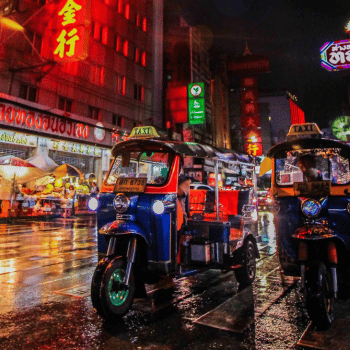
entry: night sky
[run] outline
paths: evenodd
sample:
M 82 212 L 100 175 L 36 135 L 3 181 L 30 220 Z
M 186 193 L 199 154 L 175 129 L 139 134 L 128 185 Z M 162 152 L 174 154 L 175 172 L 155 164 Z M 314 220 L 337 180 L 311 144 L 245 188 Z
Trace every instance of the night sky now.
M 209 51 L 213 57 L 222 52 L 235 57 L 243 56 L 246 41 L 252 54 L 269 56 L 271 65 L 271 73 L 259 75 L 259 91 L 274 92 L 286 90 L 297 96 L 299 106 L 305 111 L 306 121 L 316 121 L 323 127 L 327 127 L 330 121 L 346 112 L 345 108 L 346 84 L 350 76 L 350 69 L 346 71 L 330 72 L 320 66 L 320 48 L 324 42 L 349 39 L 343 28 L 350 19 L 350 6 L 348 1 L 310 2 L 305 1 L 269 0 L 178 0 L 185 12 L 190 24 L 200 26 L 205 25 L 214 36 Z

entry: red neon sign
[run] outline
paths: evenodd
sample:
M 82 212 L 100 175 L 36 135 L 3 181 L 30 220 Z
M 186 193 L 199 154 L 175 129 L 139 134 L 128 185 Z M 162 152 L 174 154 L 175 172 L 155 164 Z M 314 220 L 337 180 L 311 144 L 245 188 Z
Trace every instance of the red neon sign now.
M 53 39 L 53 53 L 55 61 L 65 62 L 85 59 L 88 55 L 89 33 L 88 26 L 90 25 L 91 19 L 90 2 L 86 0 L 61 0 L 58 6 L 57 13 L 57 32 Z
M 30 110 L 22 109 L 10 104 L 0 103 L 0 125 L 20 127 L 23 130 L 35 130 L 61 136 L 67 136 L 71 138 L 81 138 L 88 139 L 90 132 L 89 126 L 83 123 L 78 123 L 70 120 L 66 120 L 62 118 L 43 114 Z
M 250 155 L 255 156 L 261 156 L 262 154 L 262 144 L 257 142 L 253 143 L 245 143 L 244 146 L 244 152 Z

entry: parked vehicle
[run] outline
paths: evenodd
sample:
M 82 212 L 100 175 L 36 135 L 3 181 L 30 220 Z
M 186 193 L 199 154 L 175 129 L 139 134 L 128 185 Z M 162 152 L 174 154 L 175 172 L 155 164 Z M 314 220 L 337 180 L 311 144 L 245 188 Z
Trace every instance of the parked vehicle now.
M 314 325 L 320 329 L 330 328 L 334 320 L 333 306 L 335 298 L 345 299 L 349 297 L 350 277 L 349 271 L 350 263 L 350 175 L 349 168 L 350 148 L 348 144 L 335 140 L 323 138 L 317 125 L 312 123 L 292 125 L 287 136 L 287 141 L 272 147 L 268 152 L 268 157 L 272 159 L 272 194 L 279 209 L 275 219 L 279 258 L 283 272 L 287 275 L 301 277 L 301 290 L 305 295 L 306 308 Z
M 91 296 L 93 305 L 98 314 L 107 320 L 125 315 L 131 307 L 135 298 L 147 297 L 145 285 L 158 283 L 164 275 L 172 279 L 196 273 L 198 269 L 211 268 L 234 270 L 237 281 L 243 285 L 249 285 L 254 281 L 256 272 L 256 259 L 259 255 L 257 247 L 256 213 L 252 212 L 255 207 L 250 205 L 251 191 L 226 190 L 219 188 L 219 181 L 216 181 L 214 190 L 200 189 L 190 189 L 189 201 L 188 222 L 181 235 L 177 228 L 178 213 L 177 196 L 179 174 L 187 171 L 183 166 L 185 158 L 210 158 L 213 162 L 212 170 L 216 179 L 226 171 L 230 171 L 232 164 L 226 156 L 213 147 L 198 144 L 162 140 L 151 135 L 150 139 L 131 138 L 116 145 L 112 151 L 114 159 L 99 193 L 97 214 L 98 224 L 98 250 L 101 258 L 92 277 Z M 144 129 L 138 128 L 136 134 L 145 133 Z

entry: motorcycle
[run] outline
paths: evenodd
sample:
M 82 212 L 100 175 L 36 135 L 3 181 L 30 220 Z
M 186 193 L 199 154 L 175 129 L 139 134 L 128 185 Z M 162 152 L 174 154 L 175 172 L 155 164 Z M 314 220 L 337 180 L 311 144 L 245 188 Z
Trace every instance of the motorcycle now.
M 173 287 L 173 280 L 208 269 L 234 270 L 238 283 L 248 285 L 254 282 L 256 271 L 256 259 L 259 255 L 257 247 L 258 236 L 256 207 L 251 204 L 254 188 L 243 190 L 224 190 L 224 178 L 244 175 L 254 178 L 255 174 L 254 164 L 229 152 L 224 153 L 213 147 L 198 144 L 164 140 L 160 139 L 154 127 L 138 127 L 131 134 L 129 140 L 118 143 L 112 150 L 113 160 L 96 199 L 95 206 L 97 213 L 98 239 L 98 251 L 100 259 L 93 275 L 91 285 L 91 297 L 94 310 L 105 319 L 115 319 L 126 315 L 132 306 L 135 298 L 148 298 L 146 286 Z M 182 172 L 198 178 L 208 185 L 214 186 L 214 190 L 208 189 L 191 189 L 188 198 L 188 219 L 186 227 L 178 230 L 179 208 L 177 204 L 178 178 Z
M 350 236 L 349 232 L 350 218 L 350 174 L 349 170 L 350 148 L 348 144 L 337 140 L 323 138 L 318 126 L 313 123 L 292 125 L 287 136 L 287 140 L 272 147 L 267 153 L 267 157 L 272 160 L 272 194 L 274 198 L 274 203 L 278 208 L 275 212 L 275 218 L 278 252 L 282 271 L 285 275 L 300 277 L 301 285 L 300 291 L 305 297 L 305 306 L 312 323 L 319 329 L 327 329 L 334 323 L 334 302 L 335 298 L 348 299 L 350 289 L 349 268 Z

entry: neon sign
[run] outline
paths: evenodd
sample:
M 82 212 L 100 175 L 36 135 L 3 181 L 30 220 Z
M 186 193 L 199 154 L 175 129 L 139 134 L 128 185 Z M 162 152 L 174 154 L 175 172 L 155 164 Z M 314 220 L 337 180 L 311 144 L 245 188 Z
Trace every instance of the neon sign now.
M 255 156 L 261 156 L 262 154 L 262 144 L 258 142 L 254 143 L 245 143 L 244 146 L 244 152 L 250 155 Z
M 75 138 L 81 138 L 88 139 L 90 133 L 89 126 L 85 124 L 75 122 L 57 117 L 34 112 L 34 111 L 18 108 L 10 104 L 6 104 L 0 103 L 0 124 L 19 127 L 22 129 L 42 131 L 52 134 L 63 136 L 67 136 Z
M 89 33 L 88 27 L 91 22 L 90 2 L 86 0 L 61 0 L 58 6 L 57 19 L 57 32 L 54 38 L 53 44 L 54 48 L 53 54 L 56 61 L 65 62 L 85 59 L 88 55 Z
M 348 38 L 347 40 L 335 41 L 331 42 L 327 42 L 320 48 L 321 60 L 321 66 L 327 70 L 331 71 L 335 71 L 343 69 L 350 69 L 350 41 Z

